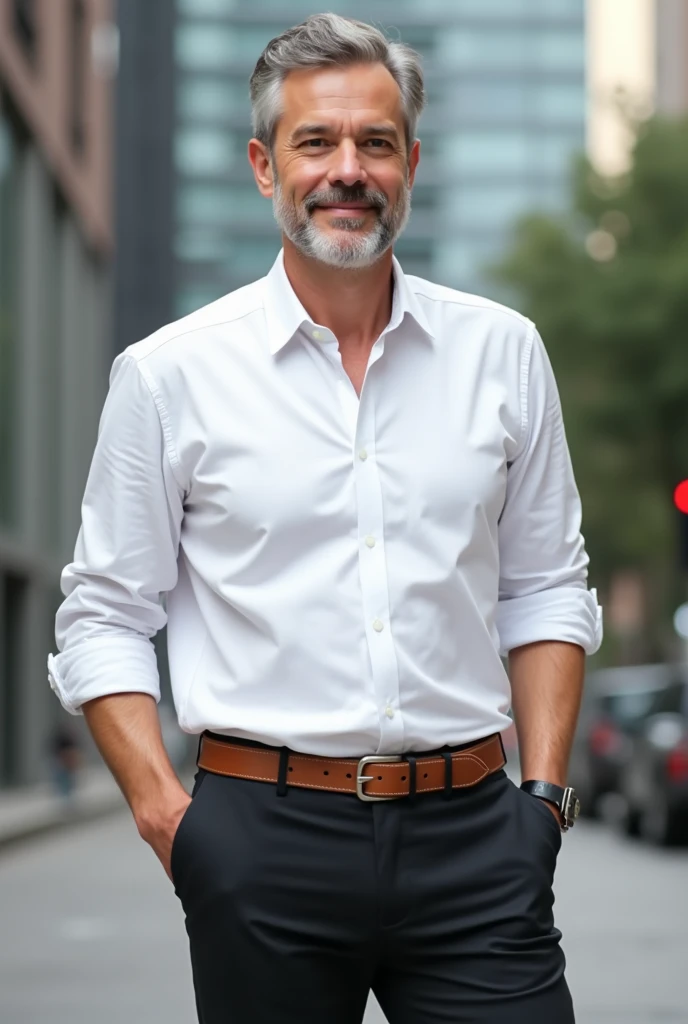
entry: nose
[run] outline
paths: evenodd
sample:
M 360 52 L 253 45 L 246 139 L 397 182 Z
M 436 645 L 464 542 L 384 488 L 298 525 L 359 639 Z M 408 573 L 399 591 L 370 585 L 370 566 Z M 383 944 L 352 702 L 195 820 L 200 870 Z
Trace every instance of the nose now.
M 342 184 L 350 187 L 357 184 L 364 184 L 367 180 L 367 175 L 360 162 L 358 149 L 353 139 L 343 139 L 335 149 L 328 170 L 328 180 L 331 185 Z

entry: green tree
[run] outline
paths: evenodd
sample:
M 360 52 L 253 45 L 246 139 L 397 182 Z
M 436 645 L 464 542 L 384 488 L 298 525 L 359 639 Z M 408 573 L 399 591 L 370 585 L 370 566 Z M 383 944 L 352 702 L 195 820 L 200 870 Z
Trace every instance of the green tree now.
M 671 498 L 674 486 L 688 475 L 688 120 L 672 121 L 654 118 L 637 127 L 632 166 L 628 173 L 612 180 L 597 173 L 586 159 L 578 158 L 572 177 L 572 210 L 561 218 L 533 214 L 517 223 L 509 251 L 491 275 L 518 295 L 519 307 L 536 322 L 548 349 L 560 388 L 568 438 L 584 508 L 584 531 L 596 582 L 604 586 L 617 569 L 640 569 L 649 589 L 651 616 L 644 656 L 661 657 L 671 636 L 670 614 L 686 593 L 686 581 L 680 578 L 676 561 L 676 517 Z

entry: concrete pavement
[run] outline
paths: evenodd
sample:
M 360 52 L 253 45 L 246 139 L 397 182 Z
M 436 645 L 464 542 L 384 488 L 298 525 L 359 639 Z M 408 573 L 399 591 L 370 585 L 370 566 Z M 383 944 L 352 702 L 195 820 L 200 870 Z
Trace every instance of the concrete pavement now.
M 67 801 L 59 794 L 51 783 L 46 782 L 35 786 L 12 789 L 0 789 L 0 848 L 47 831 L 97 817 L 125 807 L 124 799 L 110 772 L 102 765 L 85 767 L 79 774 L 79 781 L 73 798 Z

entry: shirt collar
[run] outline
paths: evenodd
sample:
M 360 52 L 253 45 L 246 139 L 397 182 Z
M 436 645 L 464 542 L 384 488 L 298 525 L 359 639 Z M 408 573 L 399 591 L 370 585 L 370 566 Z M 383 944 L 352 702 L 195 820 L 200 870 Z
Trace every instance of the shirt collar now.
M 285 271 L 282 248 L 264 281 L 264 306 L 270 351 L 274 355 L 284 347 L 303 325 L 315 326 L 293 290 Z M 407 314 L 412 318 L 425 336 L 430 340 L 435 337 L 417 297 L 410 287 L 397 259 L 393 256 L 394 289 L 392 311 L 387 331 L 393 330 L 401 324 Z

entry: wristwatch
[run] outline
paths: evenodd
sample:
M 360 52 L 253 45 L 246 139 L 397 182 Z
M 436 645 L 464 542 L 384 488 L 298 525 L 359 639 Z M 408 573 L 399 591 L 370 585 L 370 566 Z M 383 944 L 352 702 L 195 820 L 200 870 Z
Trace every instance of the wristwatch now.
M 561 819 L 561 827 L 564 832 L 574 825 L 580 811 L 580 802 L 573 787 L 561 787 L 545 781 L 537 780 L 528 780 L 521 783 L 520 788 L 531 795 L 554 804 L 558 808 Z

